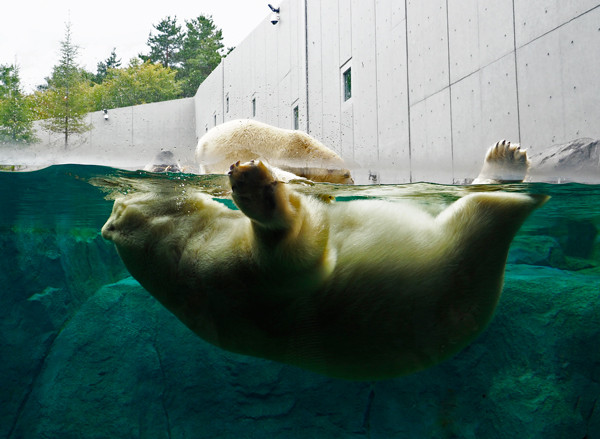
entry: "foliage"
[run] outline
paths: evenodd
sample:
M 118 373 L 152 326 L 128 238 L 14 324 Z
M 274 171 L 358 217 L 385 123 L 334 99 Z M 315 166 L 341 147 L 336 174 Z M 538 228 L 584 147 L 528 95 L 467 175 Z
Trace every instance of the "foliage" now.
M 90 111 L 99 110 L 105 108 L 115 108 L 174 99 L 181 95 L 181 85 L 175 78 L 175 71 L 160 64 L 153 64 L 149 62 L 142 63 L 134 58 L 126 69 L 109 69 L 107 77 L 102 84 L 94 85 L 90 91 L 91 103 Z
M 222 31 L 217 28 L 210 16 L 201 15 L 196 18 L 185 22 L 184 29 L 177 24 L 177 19 L 169 16 L 153 26 L 156 32 L 149 35 L 147 43 L 150 49 L 149 54 L 132 60 L 128 66 L 123 68 L 114 48 L 104 61 L 98 62 L 96 75 L 85 70 L 76 63 L 79 49 L 72 41 L 70 23 L 66 24 L 65 38 L 60 44 L 60 58 L 58 64 L 54 66 L 51 75 L 45 78 L 46 83 L 38 86 L 34 93 L 24 96 L 17 85 L 13 95 L 11 111 L 7 110 L 8 102 L 5 97 L 9 82 L 0 79 L 0 94 L 3 98 L 0 107 L 0 130 L 7 124 L 2 122 L 11 113 L 16 131 L 12 135 L 24 141 L 33 141 L 31 119 L 42 120 L 42 127 L 52 132 L 63 134 L 66 148 L 71 135 L 84 132 L 92 127 L 84 121 L 88 112 L 109 108 L 115 108 L 193 96 L 204 79 L 217 67 L 227 51 L 223 45 Z M 17 120 L 22 124 L 17 128 Z
M 37 140 L 34 134 L 33 127 L 33 119 L 34 115 L 29 102 L 21 90 L 19 72 L 17 65 L 8 66 L 0 65 L 0 143 L 34 142 Z
M 150 32 L 147 42 L 151 52 L 147 55 L 139 55 L 143 62 L 159 63 L 166 68 L 178 68 L 181 58 L 180 52 L 182 48 L 184 39 L 184 35 L 181 30 L 181 26 L 178 26 L 176 17 L 172 18 L 168 16 L 152 27 L 158 32 L 155 36 Z
M 37 110 L 48 118 L 43 121 L 43 127 L 52 132 L 64 134 L 65 149 L 72 134 L 87 132 L 91 128 L 84 120 L 89 108 L 88 104 L 89 74 L 79 67 L 75 61 L 78 54 L 78 47 L 71 42 L 70 22 L 66 26 L 65 38 L 61 43 L 61 57 L 59 63 L 53 69 L 51 77 L 47 79 L 47 86 L 38 102 L 44 105 Z
M 121 59 L 117 59 L 116 48 L 113 49 L 109 57 L 105 61 L 97 63 L 97 72 L 92 81 L 100 85 L 106 78 L 110 69 L 118 69 L 121 65 Z
M 223 56 L 224 49 L 222 31 L 216 27 L 211 16 L 200 15 L 199 17 L 186 22 L 186 33 L 181 53 L 183 61 L 178 73 L 178 78 L 183 81 L 183 96 L 189 97 L 194 96 L 199 86 L 219 64 Z
M 219 64 L 225 52 L 221 30 L 217 28 L 211 16 L 200 15 L 196 18 L 185 22 L 185 28 L 182 32 L 181 27 L 177 25 L 176 18 L 167 17 L 153 27 L 158 31 L 157 35 L 150 34 L 147 45 L 151 48 L 149 54 L 139 56 L 142 60 L 161 64 L 165 67 L 169 67 L 177 70 L 177 77 L 182 83 L 182 97 L 189 97 L 195 95 L 198 87 Z

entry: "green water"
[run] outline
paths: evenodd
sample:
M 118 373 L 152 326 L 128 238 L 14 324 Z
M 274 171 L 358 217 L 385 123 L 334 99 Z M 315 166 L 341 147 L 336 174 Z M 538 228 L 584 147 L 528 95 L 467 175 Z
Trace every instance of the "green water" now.
M 62 165 L 24 173 L 0 172 L 0 282 L 3 287 L 0 309 L 0 437 L 113 437 L 207 437 L 464 438 L 528 437 L 553 438 L 600 438 L 600 185 L 553 185 L 535 183 L 481 187 L 476 189 L 545 193 L 553 198 L 528 219 L 512 245 L 508 260 L 504 292 L 492 324 L 472 345 L 447 362 L 415 375 L 377 383 L 356 383 L 326 378 L 288 366 L 227 353 L 202 342 L 167 312 L 128 275 L 112 246 L 98 235 L 110 213 L 114 196 L 150 188 L 169 193 L 203 190 L 233 209 L 225 176 L 157 175 L 92 166 Z M 380 198 L 393 202 L 409 199 L 435 213 L 474 187 L 417 184 L 379 186 L 296 185 L 296 189 L 307 194 L 335 196 L 338 203 L 360 198 Z

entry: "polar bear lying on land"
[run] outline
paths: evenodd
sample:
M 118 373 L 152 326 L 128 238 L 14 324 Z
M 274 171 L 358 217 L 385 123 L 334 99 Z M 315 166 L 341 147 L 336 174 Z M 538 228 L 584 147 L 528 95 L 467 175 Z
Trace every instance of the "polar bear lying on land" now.
M 458 200 L 435 217 L 411 204 L 373 200 L 327 203 L 295 192 L 290 186 L 276 180 L 267 164 L 256 161 L 232 165 L 229 174 L 234 200 L 240 210 L 233 210 L 199 192 L 167 197 L 152 193 L 128 195 L 115 202 L 112 214 L 102 230 L 103 237 L 112 240 L 131 274 L 156 298 L 194 332 L 212 344 L 231 351 L 287 363 L 335 377 L 365 380 L 383 379 L 414 372 L 439 363 L 468 345 L 489 324 L 500 296 L 509 244 L 524 220 L 547 200 L 547 196 L 497 192 L 472 193 Z M 504 141 L 489 151 L 481 178 L 501 177 L 494 162 L 499 158 L 501 167 L 519 168 L 524 153 Z
M 196 160 L 200 165 L 200 174 L 226 174 L 231 163 L 261 159 L 282 170 L 291 173 L 283 178 L 290 179 L 296 176 L 306 178 L 313 181 L 346 184 L 353 184 L 350 172 L 339 155 L 309 135 L 301 131 L 283 129 L 252 120 L 233 120 L 214 127 L 201 137 L 196 148 Z

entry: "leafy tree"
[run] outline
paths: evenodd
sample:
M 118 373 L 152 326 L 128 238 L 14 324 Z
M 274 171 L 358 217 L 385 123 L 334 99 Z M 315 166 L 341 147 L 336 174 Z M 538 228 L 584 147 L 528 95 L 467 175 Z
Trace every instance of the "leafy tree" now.
M 199 17 L 186 22 L 186 32 L 181 53 L 182 61 L 182 65 L 178 73 L 178 78 L 183 81 L 183 96 L 189 97 L 195 94 L 199 86 L 219 64 L 224 54 L 224 49 L 222 31 L 216 27 L 211 16 L 200 15 Z
M 144 62 L 148 61 L 152 63 L 160 63 L 163 67 L 174 68 L 179 66 L 181 59 L 181 51 L 184 39 L 184 35 L 181 30 L 181 26 L 177 26 L 177 18 L 168 16 L 157 24 L 152 26 L 157 32 L 156 36 L 150 33 L 146 44 L 150 47 L 150 53 L 147 55 L 140 54 L 139 57 Z
M 109 69 L 107 79 L 101 84 L 94 85 L 91 91 L 92 110 L 100 110 L 104 108 L 115 108 L 175 99 L 181 95 L 181 84 L 175 78 L 175 70 L 164 67 L 160 64 L 153 64 L 149 62 L 142 63 L 135 58 L 130 61 L 130 65 L 124 69 Z
M 50 131 L 63 134 L 66 148 L 67 148 L 69 139 L 73 134 L 85 132 L 91 128 L 84 120 L 88 110 L 89 74 L 79 67 L 76 62 L 79 48 L 71 40 L 70 22 L 66 26 L 65 38 L 61 43 L 61 57 L 59 63 L 54 66 L 51 77 L 47 79 L 47 89 L 39 92 L 45 94 L 37 100 L 45 106 L 39 110 L 48 117 L 43 123 L 44 128 Z
M 119 68 L 121 65 L 121 59 L 117 59 L 116 48 L 113 49 L 109 57 L 105 61 L 97 63 L 97 72 L 92 81 L 100 85 L 106 78 L 109 70 Z
M 26 98 L 21 89 L 18 66 L 14 65 L 10 66 L 0 65 L 0 143 L 33 142 L 37 140 L 34 134 L 33 127 L 33 119 L 34 115 L 29 102 Z

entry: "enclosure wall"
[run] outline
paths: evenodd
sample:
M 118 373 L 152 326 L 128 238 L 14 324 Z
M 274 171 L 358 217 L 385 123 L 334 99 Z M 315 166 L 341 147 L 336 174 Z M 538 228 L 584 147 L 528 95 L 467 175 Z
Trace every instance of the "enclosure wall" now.
M 298 106 L 299 128 L 322 140 L 358 169 L 358 180 L 388 182 L 426 180 L 451 183 L 476 174 L 487 146 L 502 138 L 518 141 L 534 150 L 582 137 L 600 138 L 600 107 L 597 103 L 600 86 L 600 2 L 596 0 L 561 1 L 497 0 L 492 2 L 439 0 L 425 2 L 412 0 L 286 0 L 281 3 L 280 21 L 273 26 L 267 17 L 221 64 L 199 88 L 196 98 L 197 137 L 218 123 L 237 118 L 254 118 L 285 128 L 294 128 L 293 108 Z M 344 99 L 343 74 L 351 67 L 351 99 Z
M 51 133 L 43 129 L 43 122 L 36 122 L 37 135 L 40 139 L 40 143 L 17 149 L 13 152 L 7 150 L 7 163 L 11 163 L 10 155 L 14 153 L 19 159 L 11 162 L 19 164 L 23 156 L 32 164 L 41 163 L 46 164 L 53 160 L 57 163 L 73 163 L 92 164 L 139 169 L 151 161 L 159 151 L 172 150 L 181 162 L 186 163 L 193 161 L 193 152 L 197 141 L 194 130 L 195 124 L 194 98 L 188 98 L 107 110 L 106 119 L 103 111 L 91 112 L 84 118 L 90 129 L 82 134 L 69 134 L 68 144 L 65 148 L 65 136 L 61 133 Z

